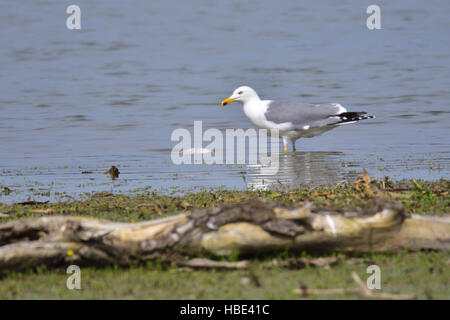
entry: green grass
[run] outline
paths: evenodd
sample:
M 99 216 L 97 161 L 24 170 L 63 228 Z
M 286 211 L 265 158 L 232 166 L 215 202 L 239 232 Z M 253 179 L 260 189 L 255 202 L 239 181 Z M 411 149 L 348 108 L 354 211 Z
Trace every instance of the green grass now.
M 267 261 L 253 260 L 251 269 L 227 271 L 211 270 L 195 270 L 153 263 L 125 268 L 110 266 L 102 268 L 86 267 L 81 270 L 81 290 L 68 290 L 65 283 L 69 276 L 63 268 L 52 269 L 42 268 L 3 275 L 0 279 L 0 299 L 216 299 L 291 299 L 304 298 L 321 299 L 325 298 L 354 299 L 363 297 L 354 293 L 300 297 L 291 291 L 301 286 L 313 289 L 342 288 L 347 289 L 356 287 L 350 273 L 355 270 L 364 282 L 368 276 L 366 269 L 369 265 L 376 264 L 381 268 L 381 292 L 416 294 L 417 299 L 450 299 L 449 279 L 450 252 L 429 252 L 409 253 L 405 252 L 400 254 L 377 254 L 360 257 L 345 257 L 344 261 L 328 269 L 308 267 L 297 270 L 264 267 Z M 36 217 L 44 215 L 79 215 L 118 221 L 141 221 L 175 214 L 188 210 L 258 197 L 269 199 L 289 205 L 299 205 L 310 199 L 318 207 L 341 210 L 368 205 L 372 201 L 366 193 L 355 191 L 349 183 L 343 185 L 315 187 L 306 186 L 291 190 L 247 191 L 218 190 L 192 193 L 181 196 L 169 196 L 152 192 L 132 196 L 105 194 L 92 195 L 88 200 L 31 205 L 14 204 L 10 205 L 0 204 L 0 211 L 10 217 L 0 219 L 0 223 L 26 217 Z M 393 182 L 386 178 L 383 182 L 391 198 L 403 203 L 408 213 L 441 215 L 449 213 L 450 203 L 449 193 L 450 181 L 443 179 L 435 182 L 409 181 Z M 280 249 L 279 253 L 267 258 L 281 260 L 292 258 L 292 254 Z M 239 258 L 237 252 L 228 258 L 233 261 Z
M 305 286 L 312 289 L 341 288 L 348 289 L 357 287 L 351 277 L 351 272 L 355 270 L 364 282 L 370 275 L 365 272 L 369 265 L 376 264 L 381 268 L 381 292 L 415 294 L 417 299 L 450 299 L 448 263 L 450 258 L 449 253 L 428 253 L 405 253 L 397 255 L 380 254 L 357 258 L 348 258 L 328 270 L 309 267 L 298 270 L 292 270 L 276 268 L 264 269 L 262 261 L 253 261 L 252 270 L 219 271 L 215 270 L 204 271 L 172 267 L 166 269 L 149 266 L 139 266 L 125 269 L 112 267 L 100 268 L 81 268 L 81 290 L 70 290 L 66 288 L 67 275 L 64 269 L 29 271 L 22 273 L 10 273 L 0 280 L 0 299 L 297 299 L 301 298 L 312 299 L 356 299 L 364 297 L 355 293 L 328 295 L 317 295 L 302 297 L 293 293 L 293 289 Z
M 342 210 L 367 205 L 370 199 L 362 192 L 356 192 L 349 183 L 337 186 L 326 186 L 316 187 L 304 186 L 296 189 L 259 191 L 245 191 L 225 190 L 205 191 L 178 196 L 163 195 L 156 192 L 139 194 L 131 196 L 102 193 L 92 195 L 87 200 L 70 201 L 44 204 L 30 205 L 15 204 L 11 205 L 0 204 L 0 212 L 10 215 L 10 217 L 1 219 L 0 223 L 23 217 L 34 217 L 51 214 L 76 215 L 86 216 L 117 221 L 141 221 L 175 214 L 188 210 L 259 197 L 268 199 L 288 205 L 300 205 L 306 200 L 313 200 L 317 207 Z M 389 193 L 393 199 L 403 203 L 408 212 L 412 213 L 441 215 L 450 212 L 450 180 L 442 179 L 434 182 L 408 181 L 393 182 L 386 178 L 384 182 L 387 189 L 394 191 Z M 52 208 L 52 213 L 38 211 Z M 405 191 L 395 191 L 398 189 L 409 189 Z

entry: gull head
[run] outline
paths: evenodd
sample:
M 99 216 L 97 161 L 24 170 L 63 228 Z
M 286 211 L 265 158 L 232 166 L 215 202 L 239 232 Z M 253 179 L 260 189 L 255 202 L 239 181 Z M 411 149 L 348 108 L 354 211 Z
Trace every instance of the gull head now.
M 249 101 L 256 99 L 259 100 L 259 98 L 255 90 L 250 87 L 246 86 L 242 86 L 234 90 L 233 94 L 229 97 L 225 99 L 221 102 L 222 107 L 234 101 L 238 101 L 244 104 Z

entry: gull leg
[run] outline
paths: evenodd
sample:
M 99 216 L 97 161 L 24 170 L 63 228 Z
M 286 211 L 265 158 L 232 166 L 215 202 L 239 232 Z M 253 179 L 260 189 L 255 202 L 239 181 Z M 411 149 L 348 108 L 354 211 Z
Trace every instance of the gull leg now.
M 292 139 L 291 142 L 293 146 L 293 152 L 296 152 L 296 149 L 295 144 L 296 140 L 294 139 Z
M 288 141 L 286 137 L 284 136 L 281 138 L 283 139 L 284 151 L 285 153 L 288 152 L 288 146 L 287 148 Z

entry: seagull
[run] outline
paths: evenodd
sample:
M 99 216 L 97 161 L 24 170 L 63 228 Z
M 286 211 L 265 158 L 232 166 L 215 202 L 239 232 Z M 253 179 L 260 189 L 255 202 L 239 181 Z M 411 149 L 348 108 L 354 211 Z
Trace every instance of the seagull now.
M 248 86 L 241 86 L 235 90 L 231 96 L 225 99 L 221 103 L 222 107 L 234 101 L 240 101 L 243 105 L 243 111 L 253 125 L 262 129 L 278 129 L 284 145 L 284 152 L 288 152 L 288 140 L 293 144 L 293 152 L 296 152 L 295 143 L 296 140 L 303 137 L 310 138 L 317 136 L 340 125 L 354 123 L 361 120 L 376 118 L 371 115 L 366 115 L 366 112 L 348 112 L 342 105 L 337 103 L 315 104 L 296 102 L 285 102 L 269 100 L 261 100 L 255 90 Z

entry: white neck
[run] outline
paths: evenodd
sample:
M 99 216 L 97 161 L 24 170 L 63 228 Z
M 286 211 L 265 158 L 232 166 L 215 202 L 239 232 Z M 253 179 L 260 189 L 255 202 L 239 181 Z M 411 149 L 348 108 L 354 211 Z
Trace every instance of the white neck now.
M 257 96 L 243 102 L 243 110 L 245 114 L 248 118 L 256 127 L 261 128 L 265 128 L 265 122 L 264 115 L 267 110 L 267 105 L 266 101 L 263 101 Z
M 246 100 L 240 102 L 242 103 L 244 107 L 247 105 L 256 103 L 261 101 L 261 100 L 257 94 L 254 94 L 256 95 L 247 98 Z

